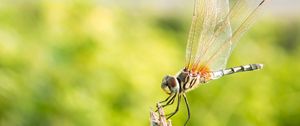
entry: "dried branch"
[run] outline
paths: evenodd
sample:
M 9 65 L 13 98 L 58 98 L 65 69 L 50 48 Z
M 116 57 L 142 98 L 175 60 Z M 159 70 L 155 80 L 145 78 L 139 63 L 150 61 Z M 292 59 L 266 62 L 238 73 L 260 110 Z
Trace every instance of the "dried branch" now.
M 163 110 L 163 109 L 159 103 L 157 103 L 157 106 L 158 112 L 154 112 L 152 109 L 150 112 L 150 116 L 151 126 L 172 126 L 171 121 L 172 120 L 166 120 L 165 114 Z

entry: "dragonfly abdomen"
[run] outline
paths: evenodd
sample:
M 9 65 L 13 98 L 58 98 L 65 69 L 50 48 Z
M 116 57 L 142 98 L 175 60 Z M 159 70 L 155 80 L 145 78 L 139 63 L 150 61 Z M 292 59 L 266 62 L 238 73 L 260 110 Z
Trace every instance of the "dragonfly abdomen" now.
M 217 79 L 225 75 L 227 75 L 240 72 L 244 72 L 249 71 L 258 70 L 263 68 L 263 64 L 249 64 L 247 65 L 240 66 L 224 69 L 225 70 L 214 71 L 210 73 L 211 75 L 211 80 Z

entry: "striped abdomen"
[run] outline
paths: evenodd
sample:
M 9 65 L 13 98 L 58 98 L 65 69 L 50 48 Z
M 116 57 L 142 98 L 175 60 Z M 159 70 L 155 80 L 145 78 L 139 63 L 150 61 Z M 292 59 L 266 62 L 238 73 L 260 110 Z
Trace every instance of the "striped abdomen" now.
M 219 78 L 225 75 L 233 74 L 234 73 L 250 71 L 261 69 L 263 68 L 263 65 L 261 64 L 249 64 L 242 66 L 234 67 L 222 70 L 209 72 L 206 74 L 195 74 L 193 75 L 188 72 L 184 71 L 180 72 L 177 76 L 177 80 L 178 79 L 180 83 L 180 87 L 181 91 L 187 92 L 198 87 L 201 83 L 205 83 L 211 80 L 214 80 Z
M 210 73 L 211 77 L 210 79 L 212 80 L 217 79 L 225 75 L 227 75 L 240 72 L 244 72 L 249 71 L 258 70 L 263 68 L 263 64 L 249 64 L 247 65 L 241 66 L 229 68 L 227 69 L 216 71 L 214 71 Z

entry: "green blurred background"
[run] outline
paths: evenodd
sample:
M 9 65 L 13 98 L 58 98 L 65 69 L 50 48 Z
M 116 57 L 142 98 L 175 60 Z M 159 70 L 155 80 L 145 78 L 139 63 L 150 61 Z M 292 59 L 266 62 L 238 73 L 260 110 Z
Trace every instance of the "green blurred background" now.
M 186 40 L 191 20 L 193 2 L 180 0 L 150 1 L 121 0 L 83 1 L 17 1 L 1 0 L 0 5 L 0 126 L 140 126 L 149 125 L 149 110 L 154 107 L 156 102 L 161 100 L 168 96 L 160 89 L 160 83 L 163 76 L 167 74 L 174 74 L 183 67 Z M 225 77 L 202 86 L 188 94 L 192 115 L 189 125 L 202 126 L 300 126 L 300 24 L 300 11 L 284 12 L 290 6 L 282 4 L 272 4 L 282 8 L 268 8 L 266 13 L 243 38 L 230 58 L 228 66 L 234 66 L 251 63 L 265 63 L 265 68 L 259 71 L 237 74 Z M 182 105 L 179 113 L 172 119 L 174 126 L 183 125 L 187 115 L 186 108 Z M 290 1 L 289 5 L 300 4 L 295 0 Z M 174 107 L 166 110 L 171 111 Z

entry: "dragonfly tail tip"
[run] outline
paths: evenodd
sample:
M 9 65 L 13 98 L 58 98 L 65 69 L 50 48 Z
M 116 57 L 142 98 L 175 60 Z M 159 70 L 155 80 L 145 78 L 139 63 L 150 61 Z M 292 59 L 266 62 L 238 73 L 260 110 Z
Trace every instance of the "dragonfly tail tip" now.
M 258 68 L 261 69 L 265 66 L 262 64 L 258 64 Z

